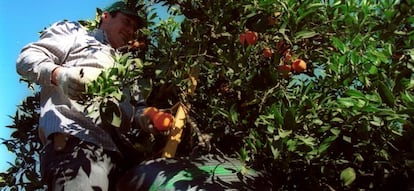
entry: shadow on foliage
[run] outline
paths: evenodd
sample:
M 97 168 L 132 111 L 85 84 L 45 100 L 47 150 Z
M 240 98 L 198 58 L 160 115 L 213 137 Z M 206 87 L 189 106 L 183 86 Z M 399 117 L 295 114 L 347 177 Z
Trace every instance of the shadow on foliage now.
M 144 162 L 132 169 L 124 176 L 120 179 L 118 190 L 186 190 L 190 189 L 199 190 L 259 190 L 271 190 L 271 183 L 263 173 L 250 169 L 245 168 L 239 160 L 220 155 L 215 155 L 209 154 L 204 156 L 193 158 L 177 158 L 165 159 L 161 158 Z

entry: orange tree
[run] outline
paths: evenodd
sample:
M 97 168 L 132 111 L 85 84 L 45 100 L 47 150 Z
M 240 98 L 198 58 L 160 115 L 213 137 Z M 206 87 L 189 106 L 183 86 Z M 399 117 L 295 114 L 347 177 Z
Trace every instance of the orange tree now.
M 174 79 L 183 91 L 188 83 L 183 77 L 193 68 L 199 69 L 199 83 L 194 96 L 186 96 L 192 107 L 190 115 L 194 117 L 201 131 L 212 134 L 212 141 L 222 152 L 237 153 L 247 164 L 258 165 L 269 171 L 275 181 L 275 187 L 283 189 L 375 189 L 387 187 L 407 188 L 412 176 L 412 142 L 414 98 L 413 90 L 414 36 L 413 1 L 364 1 L 262 0 L 244 1 L 166 0 L 161 2 L 179 10 L 185 17 L 181 25 L 181 33 L 177 41 L 157 57 L 171 64 L 166 79 Z
M 391 0 L 370 1 L 270 0 L 213 1 L 197 0 L 155 0 L 168 6 L 173 14 L 182 15 L 183 20 L 178 23 L 172 19 L 161 21 L 158 25 L 143 31 L 152 40 L 144 56 L 128 55 L 118 58 L 119 65 L 107 73 L 88 89 L 101 108 L 124 100 L 129 96 L 122 95 L 122 88 L 134 86 L 138 80 L 151 104 L 168 107 L 178 100 L 190 106 L 191 127 L 196 128 L 199 135 L 209 135 L 211 144 L 218 150 L 229 155 L 237 155 L 246 165 L 265 170 L 274 181 L 274 187 L 281 190 L 374 189 L 384 188 L 407 189 L 413 178 L 413 154 L 414 78 L 412 74 L 414 69 L 414 2 L 410 0 L 401 1 Z M 194 149 L 191 144 L 184 144 L 179 148 L 178 157 L 187 155 Z M 193 82 L 190 77 L 194 72 L 198 73 L 198 83 L 195 92 L 187 92 Z M 105 119 L 116 126 L 119 122 L 115 114 Z M 6 176 L 7 183 L 13 186 L 12 177 Z M 130 64 L 136 65 L 130 72 Z M 149 20 L 157 17 L 150 14 Z

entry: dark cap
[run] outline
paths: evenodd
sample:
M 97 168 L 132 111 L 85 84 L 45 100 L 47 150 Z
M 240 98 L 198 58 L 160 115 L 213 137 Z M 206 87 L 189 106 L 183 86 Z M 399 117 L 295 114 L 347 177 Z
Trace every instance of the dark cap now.
M 118 1 L 105 8 L 104 11 L 111 12 L 121 12 L 128 15 L 132 16 L 136 18 L 139 25 L 140 26 L 146 26 L 146 21 L 143 19 L 147 19 L 143 16 L 145 15 L 141 15 L 138 12 L 139 9 L 142 9 L 142 5 L 140 8 L 134 7 L 136 6 L 131 3 L 126 3 L 123 1 Z M 142 11 L 144 10 L 139 10 Z
M 123 13 L 129 15 L 137 17 L 139 17 L 140 16 L 136 13 L 138 12 L 134 10 L 134 7 L 129 7 L 125 2 L 121 1 L 118 1 L 112 4 L 108 7 L 105 10 L 105 11 L 110 12 L 116 12 L 118 11 Z

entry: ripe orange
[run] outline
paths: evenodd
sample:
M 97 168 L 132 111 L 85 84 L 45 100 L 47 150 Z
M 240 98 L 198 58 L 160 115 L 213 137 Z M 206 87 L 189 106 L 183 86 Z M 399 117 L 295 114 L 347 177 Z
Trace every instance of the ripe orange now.
M 160 111 L 156 108 L 154 107 L 148 107 L 144 110 L 143 114 L 149 116 L 151 118 L 157 113 Z
M 136 50 L 137 49 L 144 49 L 146 46 L 147 45 L 143 42 L 141 42 L 137 40 L 133 40 L 128 42 L 129 48 Z
M 143 114 L 149 117 L 150 117 L 151 120 L 155 128 L 160 131 L 164 131 L 169 129 L 172 127 L 174 118 L 173 117 L 170 113 L 163 112 L 154 107 L 149 107 L 144 110 Z
M 289 77 L 292 69 L 290 65 L 284 64 L 285 65 L 280 65 L 278 66 L 278 70 L 280 74 L 283 78 L 285 78 Z
M 243 33 L 239 35 L 240 42 L 243 46 L 246 40 L 246 35 Z
M 251 31 L 246 31 L 245 35 L 247 43 L 249 44 L 247 45 L 253 45 L 253 44 L 257 43 L 258 39 L 258 35 L 257 32 Z
M 140 42 L 135 40 L 135 41 L 132 42 L 131 46 L 137 48 L 140 46 Z
M 298 73 L 302 72 L 306 70 L 307 66 L 306 62 L 301 59 L 297 59 L 292 63 L 292 67 L 294 71 Z
M 155 128 L 160 131 L 164 131 L 169 129 L 172 127 L 173 123 L 173 116 L 169 113 L 161 112 L 157 112 L 152 118 L 153 123 Z
M 264 47 L 263 54 L 266 58 L 271 58 L 273 54 L 273 52 L 271 48 L 267 47 L 265 49 Z

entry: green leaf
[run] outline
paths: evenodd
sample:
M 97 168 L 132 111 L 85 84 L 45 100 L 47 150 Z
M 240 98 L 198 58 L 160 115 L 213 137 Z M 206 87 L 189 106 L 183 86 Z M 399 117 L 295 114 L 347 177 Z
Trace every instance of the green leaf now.
M 237 79 L 232 83 L 236 85 L 236 86 L 240 86 L 242 84 L 242 80 L 241 79 Z
M 376 50 L 374 50 L 370 52 L 374 55 L 375 58 L 381 62 L 385 63 L 388 62 L 388 57 L 383 53 Z
M 334 128 L 330 129 L 330 132 L 336 136 L 338 136 L 340 134 L 341 130 L 338 128 Z
M 378 74 L 378 68 L 376 66 L 372 65 L 369 69 L 368 72 L 369 74 L 374 75 Z
M 162 70 L 159 69 L 155 70 L 156 77 L 157 76 L 158 76 L 164 71 Z
M 152 20 L 156 18 L 157 17 L 158 17 L 157 13 L 156 12 L 152 13 L 149 17 L 149 20 Z
M 127 62 L 128 65 L 132 65 L 132 63 L 135 67 L 139 68 L 143 68 L 143 64 L 142 60 L 138 58 L 133 58 L 135 59 L 129 59 Z
M 350 89 L 346 91 L 345 94 L 345 95 L 356 98 L 364 99 L 365 97 L 365 95 L 360 91 L 354 89 Z
M 240 153 L 240 157 L 242 161 L 246 161 L 248 158 L 248 153 L 245 148 L 240 148 L 239 155 Z
M 368 105 L 367 105 L 364 107 L 363 107 L 361 111 L 371 113 L 377 112 L 378 110 L 378 106 L 370 104 Z
M 345 53 L 347 49 L 346 45 L 338 38 L 334 37 L 331 37 L 331 40 L 335 48 L 336 47 L 341 53 Z
M 111 114 L 113 115 L 112 118 L 111 122 L 110 122 L 112 126 L 119 127 L 121 126 L 121 122 L 122 122 L 121 116 L 114 112 Z
M 318 151 L 320 153 L 322 153 L 326 151 L 330 146 L 332 142 L 336 140 L 338 136 L 336 135 L 332 135 L 334 136 L 330 136 L 324 139 L 321 145 L 319 146 Z M 338 133 L 339 135 L 339 132 Z
M 275 109 L 273 113 L 274 115 L 274 117 L 276 121 L 278 124 L 282 124 L 283 122 L 283 117 L 279 110 L 277 110 Z
M 236 110 L 236 106 L 235 104 L 231 106 L 229 114 L 230 114 L 231 119 L 234 124 L 236 124 L 237 120 L 238 122 L 238 117 L 239 115 L 237 111 Z
M 414 97 L 411 93 L 410 95 L 410 92 L 405 91 L 402 95 L 401 93 L 401 97 L 403 101 L 407 106 L 407 107 L 412 108 L 414 108 Z
M 338 103 L 346 108 L 353 107 L 355 104 L 355 100 L 354 100 L 351 98 L 340 98 L 339 100 L 338 98 Z
M 122 121 L 121 112 L 117 101 L 109 100 L 105 100 L 107 101 L 103 101 L 100 105 L 99 112 L 100 110 L 100 117 L 101 115 L 103 125 L 111 125 L 115 127 L 120 127 Z
M 383 149 L 381 149 L 381 152 L 380 150 L 379 155 L 383 158 L 388 161 L 389 159 L 390 161 L 390 157 L 387 151 Z
M 406 159 L 405 161 L 405 165 L 411 169 L 414 169 L 414 160 Z
M 322 125 L 323 123 L 323 121 L 319 119 L 314 119 L 312 122 L 313 124 L 318 125 Z
M 319 146 L 318 151 L 319 153 L 323 153 L 324 152 L 330 147 L 331 143 L 327 142 L 328 143 L 323 143 Z
M 280 157 L 280 153 L 279 149 L 272 146 L 269 148 L 271 148 L 272 156 L 273 154 L 273 159 L 278 159 Z
M 267 131 L 269 134 L 273 134 L 276 128 L 272 125 L 268 125 L 267 127 Z
M 311 17 L 312 16 L 311 14 L 317 11 L 319 7 L 321 7 L 324 5 L 321 3 L 313 3 L 315 4 L 311 4 L 305 9 L 303 10 L 307 10 L 305 12 L 299 11 L 299 16 L 295 21 L 296 25 L 297 24 L 303 20 L 303 19 L 307 17 Z
M 389 107 L 393 107 L 395 103 L 395 99 L 394 95 L 393 95 L 391 90 L 386 86 L 384 82 L 380 81 L 378 81 L 378 92 L 380 95 L 382 99 Z
M 308 137 L 297 135 L 296 138 L 303 142 L 305 145 L 310 146 L 311 146 L 311 147 L 315 145 L 315 138 L 311 137 Z
M 335 116 L 332 120 L 331 118 L 331 122 L 343 123 L 345 121 L 343 119 L 336 117 Z
M 398 114 L 408 114 L 410 116 L 414 116 L 414 108 L 409 108 L 405 109 L 398 111 Z
M 273 125 L 274 116 L 272 115 L 260 115 L 258 119 L 256 119 L 255 123 L 256 127 L 258 125 Z
M 312 31 L 299 31 L 301 32 L 297 32 L 295 35 L 295 39 L 300 40 L 300 39 L 304 39 L 311 38 L 319 34 L 319 33 Z
M 288 151 L 292 151 L 290 152 L 296 151 L 297 145 L 297 140 L 293 139 L 289 139 L 286 144 L 287 146 Z
M 295 113 L 293 109 L 294 108 L 289 108 L 286 112 L 284 118 L 284 126 L 286 129 L 295 130 L 297 129 L 297 124 L 295 118 Z
M 383 123 L 384 122 L 380 121 L 374 120 L 376 121 L 370 121 L 370 124 L 374 126 L 381 127 Z
M 284 138 L 290 136 L 288 135 L 292 134 L 292 131 L 290 130 L 286 130 L 280 129 L 279 128 L 278 133 L 280 137 L 280 138 Z
M 349 186 L 350 185 L 354 182 L 356 178 L 356 174 L 354 169 L 351 167 L 349 167 L 345 169 L 341 172 L 340 177 L 340 179 L 345 186 Z
M 364 162 L 364 158 L 363 157 L 360 153 L 356 153 L 355 155 L 355 159 L 356 161 L 362 163 L 360 162 Z
M 352 143 L 352 138 L 348 136 L 343 135 L 343 137 L 342 137 L 345 142 Z

